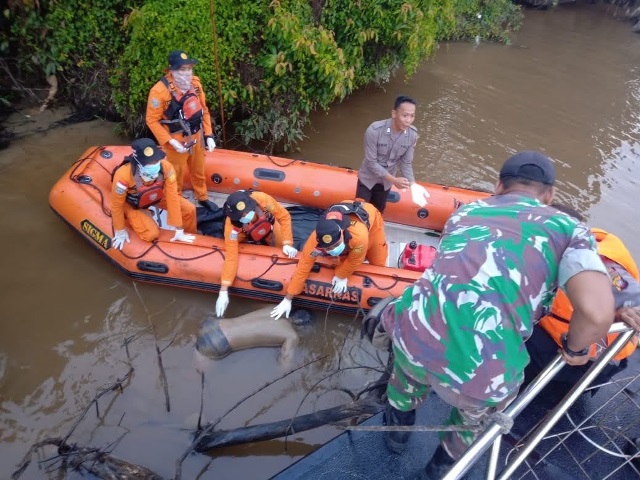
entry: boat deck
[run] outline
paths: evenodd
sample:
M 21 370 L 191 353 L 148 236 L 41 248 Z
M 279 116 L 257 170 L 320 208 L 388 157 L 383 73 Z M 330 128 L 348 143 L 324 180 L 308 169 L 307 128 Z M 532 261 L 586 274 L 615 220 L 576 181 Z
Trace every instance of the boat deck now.
M 499 452 L 495 466 L 489 469 L 489 452 L 476 458 L 465 478 L 471 480 L 486 478 L 513 479 L 595 480 L 640 478 L 640 387 L 640 354 L 636 353 L 630 357 L 627 369 L 614 376 L 610 383 L 589 386 L 557 422 L 539 441 L 518 467 L 510 465 L 536 433 L 539 427 L 552 424 L 550 418 L 556 409 L 567 403 L 567 387 L 551 383 L 542 389 L 517 417 L 510 432 L 500 437 Z M 416 479 L 438 444 L 438 434 L 434 431 L 414 432 L 405 452 L 399 455 L 388 452 L 384 444 L 382 432 L 356 431 L 342 434 L 272 478 L 274 480 L 307 479 L 348 479 L 356 478 L 379 479 Z M 433 393 L 417 412 L 416 426 L 442 425 L 448 416 L 450 408 Z M 364 426 L 380 426 L 383 418 L 380 413 L 364 422 Z M 506 469 L 510 467 L 516 468 L 509 475 Z
M 415 227 L 389 222 L 385 222 L 385 233 L 389 249 L 389 254 L 387 262 L 387 267 L 398 268 L 398 263 L 405 246 L 412 241 L 416 241 L 418 245 L 436 246 L 439 238 L 439 232 L 428 229 L 422 229 Z M 210 191 L 209 196 L 210 200 L 222 208 L 228 195 Z M 155 215 L 161 219 L 157 222 L 166 228 L 166 212 L 160 211 Z M 188 200 L 197 205 L 192 191 L 186 191 L 182 193 Z M 282 201 L 283 206 L 287 208 L 296 206 Z

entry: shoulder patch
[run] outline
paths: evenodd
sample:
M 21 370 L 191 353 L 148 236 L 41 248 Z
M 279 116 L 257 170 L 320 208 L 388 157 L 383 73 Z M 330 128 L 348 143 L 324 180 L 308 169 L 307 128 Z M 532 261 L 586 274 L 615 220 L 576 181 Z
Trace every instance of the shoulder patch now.
M 175 171 L 173 171 L 167 176 L 166 180 L 169 182 L 175 182 L 176 180 L 176 176 Z
M 276 209 L 275 208 L 273 204 L 269 203 L 270 204 L 267 204 L 266 210 L 271 213 L 272 212 Z
M 230 232 L 230 234 L 229 239 L 235 241 L 238 239 L 238 231 L 234 229 Z
M 155 108 L 159 108 L 161 104 L 161 103 L 158 99 L 154 98 L 152 98 L 151 103 L 152 107 Z
M 362 253 L 364 249 L 362 246 L 359 246 L 352 249 L 352 251 L 356 253 Z
M 128 189 L 128 185 L 121 181 L 118 181 L 116 184 L 115 190 L 116 194 L 121 195 L 123 195 Z
M 607 268 L 613 287 L 618 291 L 623 291 L 628 287 L 628 283 L 618 272 L 615 267 L 611 266 Z

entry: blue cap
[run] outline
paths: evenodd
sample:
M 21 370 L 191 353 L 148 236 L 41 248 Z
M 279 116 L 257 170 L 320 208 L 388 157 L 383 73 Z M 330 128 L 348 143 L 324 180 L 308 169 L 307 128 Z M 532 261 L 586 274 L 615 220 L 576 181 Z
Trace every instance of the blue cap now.
M 191 58 L 183 51 L 172 51 L 168 56 L 168 62 L 171 70 L 178 70 L 182 66 L 186 64 L 192 65 L 197 64 L 198 60 Z

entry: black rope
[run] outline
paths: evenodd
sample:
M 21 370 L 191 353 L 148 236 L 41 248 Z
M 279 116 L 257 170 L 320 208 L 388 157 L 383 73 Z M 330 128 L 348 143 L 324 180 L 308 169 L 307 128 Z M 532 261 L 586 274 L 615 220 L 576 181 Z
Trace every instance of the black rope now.
M 280 262 L 280 258 L 274 254 L 271 258 L 271 264 L 264 272 L 257 276 L 251 279 L 247 279 L 239 276 L 236 276 L 239 280 L 247 282 L 251 282 L 252 280 L 259 279 L 268 273 L 274 266 L 279 265 L 289 265 L 297 263 L 293 260 L 287 260 Z

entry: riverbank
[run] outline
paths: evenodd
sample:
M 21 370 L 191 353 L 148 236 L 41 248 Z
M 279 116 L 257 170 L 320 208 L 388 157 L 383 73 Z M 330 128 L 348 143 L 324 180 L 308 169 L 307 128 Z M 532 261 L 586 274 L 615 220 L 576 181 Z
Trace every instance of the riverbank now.
M 82 121 L 87 121 L 91 119 L 79 119 L 70 106 L 65 104 L 61 104 L 42 108 L 43 104 L 23 103 L 5 114 L 5 118 L 0 124 L 0 148 L 6 148 L 13 142 L 22 138 L 37 134 L 41 134 L 50 130 Z

